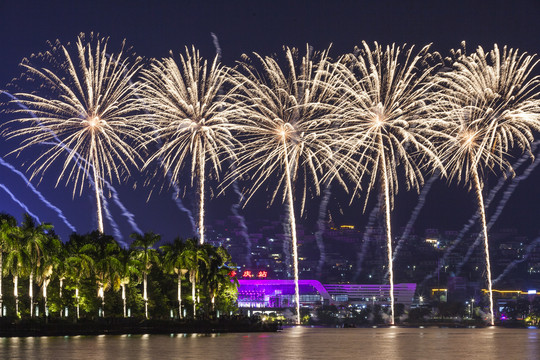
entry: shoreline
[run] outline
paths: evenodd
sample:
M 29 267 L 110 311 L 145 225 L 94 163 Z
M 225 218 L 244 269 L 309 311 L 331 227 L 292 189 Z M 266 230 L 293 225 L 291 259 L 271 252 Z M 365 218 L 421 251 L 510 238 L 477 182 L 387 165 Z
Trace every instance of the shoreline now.
M 19 320 L 11 322 L 0 321 L 0 338 L 21 337 L 66 336 L 125 335 L 162 334 L 182 334 L 203 333 L 212 334 L 216 333 L 275 332 L 281 329 L 280 325 L 276 323 L 265 323 L 244 318 L 239 319 L 197 320 L 176 321 L 166 320 L 111 319 L 83 320 L 75 322 L 67 320 L 54 320 L 46 322 L 42 319 L 36 320 Z

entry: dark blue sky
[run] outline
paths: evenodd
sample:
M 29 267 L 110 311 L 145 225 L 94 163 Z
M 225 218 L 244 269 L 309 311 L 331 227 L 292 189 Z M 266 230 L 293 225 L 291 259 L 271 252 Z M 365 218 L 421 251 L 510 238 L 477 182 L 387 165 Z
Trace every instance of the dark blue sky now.
M 531 53 L 540 53 L 540 4 L 536 1 L 388 1 L 226 1 L 218 2 L 190 1 L 142 1 L 138 0 L 118 1 L 37 1 L 0 1 L 0 89 L 5 89 L 10 80 L 19 74 L 18 62 L 24 57 L 46 49 L 46 40 L 73 41 L 79 33 L 93 31 L 110 37 L 110 45 L 114 47 L 125 38 L 137 54 L 146 57 L 164 57 L 171 50 L 178 52 L 193 44 L 208 58 L 216 53 L 210 33 L 214 32 L 219 38 L 225 64 L 231 65 L 245 52 L 256 51 L 265 54 L 279 52 L 283 45 L 303 47 L 307 41 L 319 50 L 333 43 L 334 56 L 349 51 L 363 40 L 384 43 L 433 44 L 433 48 L 444 54 L 465 39 L 471 52 L 479 44 L 489 48 L 494 43 L 516 47 Z M 122 185 L 115 184 L 124 205 L 134 214 L 136 222 L 143 231 L 150 230 L 163 234 L 167 240 L 176 235 L 190 236 L 189 223 L 185 215 L 177 209 L 167 192 L 154 196 L 146 203 L 148 188 L 143 187 L 139 179 L 135 190 L 133 181 Z M 474 210 L 474 197 L 463 189 L 437 183 L 428 197 L 417 227 L 442 227 L 459 229 Z M 54 169 L 46 173 L 38 188 L 51 203 L 60 208 L 79 232 L 86 232 L 96 227 L 93 194 L 90 189 L 72 199 L 70 187 L 54 186 L 57 174 Z M 517 226 L 530 235 L 537 234 L 540 212 L 539 169 L 528 180 L 521 182 L 500 221 L 500 226 Z M 0 182 L 44 221 L 52 222 L 65 240 L 70 229 L 27 188 L 16 174 L 0 165 Z M 414 194 L 402 194 L 396 203 L 394 227 L 402 226 L 407 220 L 417 198 Z M 351 208 L 343 207 L 344 214 L 340 215 L 336 204 L 330 205 L 336 219 L 345 222 L 360 222 L 361 201 L 356 201 Z M 209 202 L 207 221 L 229 215 L 231 202 L 226 198 Z M 19 216 L 24 211 L 13 202 L 4 190 L 0 188 L 0 210 Z M 115 205 L 111 205 L 114 217 L 126 239 L 132 229 Z M 2 140 L 0 147 L 0 156 L 22 171 L 21 159 L 5 155 L 13 148 Z M 245 214 L 265 214 L 264 195 L 248 206 Z M 309 224 L 314 221 L 317 203 L 313 202 L 307 214 Z M 277 217 L 279 206 L 267 215 Z M 188 207 L 195 209 L 188 198 L 185 202 Z M 105 224 L 106 232 L 112 232 L 110 224 Z

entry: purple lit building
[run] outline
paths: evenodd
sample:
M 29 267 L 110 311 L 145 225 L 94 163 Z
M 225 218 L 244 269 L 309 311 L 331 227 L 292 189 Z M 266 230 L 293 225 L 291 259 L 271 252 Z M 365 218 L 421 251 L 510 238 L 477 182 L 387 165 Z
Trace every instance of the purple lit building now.
M 390 304 L 390 285 L 331 284 L 322 284 L 316 280 L 299 280 L 299 286 L 301 307 L 313 307 L 319 305 L 351 305 L 360 306 L 377 304 L 385 306 Z M 238 291 L 238 307 L 243 308 L 269 308 L 274 309 L 285 308 L 294 306 L 294 280 L 248 280 L 240 279 Z M 417 284 L 411 283 L 404 284 L 395 284 L 394 288 L 395 302 L 404 304 L 406 308 L 411 307 Z

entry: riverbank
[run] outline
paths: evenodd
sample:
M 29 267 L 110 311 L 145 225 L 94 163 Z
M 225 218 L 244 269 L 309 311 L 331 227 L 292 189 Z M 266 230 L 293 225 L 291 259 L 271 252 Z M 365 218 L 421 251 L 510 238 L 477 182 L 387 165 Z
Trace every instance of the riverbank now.
M 101 319 L 93 320 L 79 319 L 78 321 L 58 319 L 46 321 L 44 319 L 16 320 L 5 318 L 0 319 L 0 337 L 25 337 L 58 336 L 97 335 L 148 334 L 206 333 L 260 332 L 276 332 L 280 327 L 275 323 L 267 323 L 243 317 L 233 317 L 209 320 L 160 320 L 120 319 Z

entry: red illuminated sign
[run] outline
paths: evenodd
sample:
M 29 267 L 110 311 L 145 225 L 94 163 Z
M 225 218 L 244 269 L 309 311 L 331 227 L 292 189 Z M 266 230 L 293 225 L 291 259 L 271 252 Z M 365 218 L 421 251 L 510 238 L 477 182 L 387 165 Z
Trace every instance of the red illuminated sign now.
M 231 277 L 235 277 L 237 274 L 238 273 L 234 270 L 233 270 L 229 272 L 229 276 Z
M 243 270 L 242 274 L 241 275 L 242 278 L 253 278 L 264 279 L 268 278 L 268 271 L 264 270 Z M 231 277 L 236 275 L 237 273 L 234 271 L 232 271 L 229 273 Z

